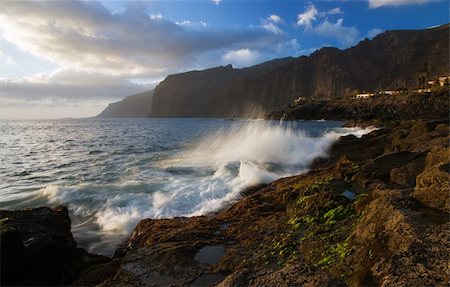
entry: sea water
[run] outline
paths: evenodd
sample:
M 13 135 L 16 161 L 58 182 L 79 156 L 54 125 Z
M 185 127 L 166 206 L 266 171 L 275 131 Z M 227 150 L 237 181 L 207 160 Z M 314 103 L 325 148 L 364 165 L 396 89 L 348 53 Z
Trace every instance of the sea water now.
M 0 209 L 16 209 L 64 204 L 68 206 L 72 222 L 72 232 L 79 245 L 91 252 L 111 255 L 117 246 L 132 230 L 141 218 L 171 218 L 177 216 L 193 216 L 206 214 L 217 211 L 241 198 L 241 191 L 247 187 L 307 171 L 308 165 L 315 157 L 324 156 L 332 143 L 340 136 L 352 133 L 360 136 L 368 130 L 342 128 L 340 122 L 322 121 L 304 121 L 292 122 L 210 119 L 70 119 L 66 120 L 22 121 L 0 121 Z

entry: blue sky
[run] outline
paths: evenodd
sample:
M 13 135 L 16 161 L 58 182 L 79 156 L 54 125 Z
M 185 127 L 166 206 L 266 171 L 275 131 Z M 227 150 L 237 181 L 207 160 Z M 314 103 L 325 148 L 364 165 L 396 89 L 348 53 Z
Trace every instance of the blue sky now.
M 295 1 L 259 1 L 215 0 L 185 1 L 54 1 L 50 2 L 2 1 L 0 8 L 0 118 L 48 118 L 93 116 L 102 110 L 109 102 L 116 101 L 128 95 L 151 89 L 167 75 L 194 69 L 201 69 L 230 64 L 238 68 L 248 66 L 279 57 L 307 55 L 324 46 L 332 46 L 344 49 L 353 46 L 366 37 L 371 38 L 385 30 L 404 29 L 422 29 L 449 22 L 449 1 L 427 0 Z

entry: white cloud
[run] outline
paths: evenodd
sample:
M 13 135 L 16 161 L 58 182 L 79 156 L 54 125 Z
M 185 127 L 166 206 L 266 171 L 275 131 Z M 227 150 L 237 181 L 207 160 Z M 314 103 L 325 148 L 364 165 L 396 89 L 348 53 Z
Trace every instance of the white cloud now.
M 339 18 L 334 22 L 328 19 L 328 16 L 333 16 L 343 14 L 342 10 L 338 7 L 332 9 L 327 11 L 320 11 L 312 4 L 310 4 L 303 13 L 298 14 L 297 26 L 303 26 L 306 32 L 313 33 L 320 36 L 328 38 L 334 38 L 338 40 L 340 44 L 340 48 L 345 48 L 356 43 L 360 37 L 360 32 L 354 27 L 348 27 L 343 25 L 343 18 Z
M 381 29 L 376 28 L 374 29 L 369 30 L 367 34 L 367 38 L 371 39 L 378 35 L 379 34 L 383 32 L 383 30 Z
M 0 7 L 1 26 L 5 39 L 22 50 L 61 66 L 83 71 L 115 75 L 151 76 L 162 71 L 176 70 L 183 66 L 187 68 L 196 60 L 196 54 L 222 50 L 227 47 L 242 48 L 250 42 L 263 49 L 268 45 L 276 45 L 280 39 L 271 35 L 279 31 L 274 27 L 260 27 L 262 26 L 226 28 L 212 27 L 203 22 L 193 24 L 188 20 L 178 23 L 167 20 L 159 14 L 147 15 L 142 7 L 134 7 L 137 3 L 133 2 L 121 13 L 113 14 L 97 2 L 66 1 L 54 2 L 26 2 L 16 1 Z
M 238 49 L 240 50 L 235 50 L 227 52 L 224 56 L 223 54 L 223 60 L 227 63 L 231 63 L 233 66 L 238 67 L 242 67 L 249 66 L 255 64 L 258 60 L 258 53 L 249 49 Z
M 186 27 L 191 29 L 196 28 L 203 28 L 209 25 L 207 23 L 203 21 L 197 22 L 193 22 L 189 20 L 184 20 L 182 21 L 176 21 L 175 23 L 178 25 L 182 26 L 186 26 Z
M 281 34 L 282 32 L 282 31 L 278 26 L 271 22 L 266 22 L 268 23 L 263 23 L 262 26 L 263 27 L 269 31 L 273 32 L 275 34 Z
M 343 13 L 339 7 L 335 7 L 337 8 L 334 8 L 326 12 L 327 15 L 334 15 L 343 14 Z
M 268 15 L 267 20 L 272 22 L 275 23 L 282 23 L 283 21 L 283 19 L 279 16 L 275 14 L 273 14 L 269 16 Z
M 334 23 L 327 21 L 329 20 L 324 20 L 321 24 L 313 28 L 312 31 L 316 34 L 323 36 L 323 37 L 334 38 L 338 39 L 343 47 L 347 47 L 356 43 L 360 37 L 359 31 L 354 27 L 347 27 L 343 25 L 343 19 L 341 18 Z
M 265 29 L 275 34 L 282 34 L 283 32 L 281 28 L 280 29 L 279 24 L 281 24 L 284 22 L 282 18 L 280 16 L 273 14 L 272 14 L 262 21 L 262 22 L 261 26 Z
M 97 99 L 101 98 L 116 99 L 135 92 L 151 88 L 152 86 L 131 84 L 129 76 L 120 76 L 104 75 L 96 73 L 88 73 L 84 71 L 76 71 L 69 69 L 57 69 L 50 73 L 40 73 L 27 77 L 19 79 L 10 79 L 0 78 L 0 98 L 5 98 L 12 94 L 17 99 L 41 100 L 51 98 L 58 98 L 62 101 L 73 101 L 87 99 Z
M 215 5 L 219 5 L 222 1 L 223 0 L 211 0 Z
M 18 119 L 25 118 L 46 118 L 79 117 L 94 116 L 99 113 L 110 103 L 123 98 L 124 96 L 139 93 L 154 87 L 155 82 L 150 79 L 133 82 L 127 76 L 111 76 L 94 73 L 79 72 L 68 69 L 58 69 L 50 73 L 42 73 L 20 79 L 0 79 L 0 118 Z
M 159 20 L 163 18 L 162 14 L 155 14 L 157 15 L 151 14 L 150 17 L 150 19 L 155 20 Z
M 215 27 L 204 22 L 193 22 L 187 19 L 180 22 L 169 21 L 160 14 L 146 14 L 147 8 L 140 2 L 129 2 L 123 11 L 111 12 L 98 2 L 86 1 L 26 2 L 14 1 L 0 7 L 0 36 L 23 52 L 52 63 L 58 67 L 55 71 L 17 79 L 6 78 L 0 79 L 0 106 L 6 107 L 6 99 L 16 99 L 15 105 L 28 101 L 46 103 L 46 107 L 56 106 L 63 102 L 85 101 L 97 99 L 98 101 L 113 100 L 152 88 L 148 85 L 138 85 L 144 83 L 153 83 L 166 75 L 193 69 L 203 69 L 223 64 L 227 61 L 237 66 L 246 66 L 292 53 L 293 45 L 286 44 L 288 40 L 277 24 L 283 20 L 270 16 L 261 25 L 249 26 Z M 5 56 L 0 55 L 0 61 L 9 61 Z
M 431 2 L 435 2 L 437 0 L 369 0 L 369 7 L 372 8 L 378 8 L 384 6 L 394 6 L 394 7 L 403 5 L 407 5 L 424 4 Z
M 314 22 L 321 18 L 323 18 L 330 15 L 336 15 L 343 14 L 342 10 L 338 7 L 332 9 L 327 11 L 320 11 L 312 4 L 310 4 L 306 9 L 306 11 L 297 15 L 298 19 L 297 24 L 299 26 L 303 26 L 307 29 L 311 29 L 313 25 Z
M 313 21 L 316 21 L 316 16 L 318 15 L 318 11 L 314 5 L 312 4 L 310 4 L 307 8 L 305 12 L 298 14 L 298 18 L 297 25 L 300 26 L 304 26 L 308 29 L 311 28 Z

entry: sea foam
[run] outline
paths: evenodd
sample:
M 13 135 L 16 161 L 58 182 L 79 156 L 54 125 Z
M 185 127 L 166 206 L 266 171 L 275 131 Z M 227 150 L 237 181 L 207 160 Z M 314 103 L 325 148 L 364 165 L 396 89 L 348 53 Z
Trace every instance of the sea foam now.
M 95 223 L 100 233 L 107 236 L 117 238 L 112 242 L 118 242 L 130 232 L 141 218 L 171 218 L 177 216 L 196 216 L 218 211 L 225 206 L 240 199 L 242 189 L 261 183 L 268 183 L 279 178 L 306 172 L 309 164 L 316 157 L 325 156 L 332 143 L 340 136 L 348 134 L 362 135 L 372 129 L 342 128 L 326 131 L 319 135 L 312 136 L 303 130 L 284 124 L 258 121 L 254 122 L 241 123 L 232 128 L 219 130 L 197 140 L 187 149 L 147 165 L 130 168 L 127 172 L 136 173 L 135 179 L 123 181 L 113 185 L 92 183 L 69 186 L 51 185 L 42 189 L 40 194 L 52 202 L 67 204 L 74 217 L 80 217 Z M 80 224 L 74 233 L 82 233 L 84 225 Z M 87 248 L 91 251 L 97 251 L 98 245 L 92 245 Z

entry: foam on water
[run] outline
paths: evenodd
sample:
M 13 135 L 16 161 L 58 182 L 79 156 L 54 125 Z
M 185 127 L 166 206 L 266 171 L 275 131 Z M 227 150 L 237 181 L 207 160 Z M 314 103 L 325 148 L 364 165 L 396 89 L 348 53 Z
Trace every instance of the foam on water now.
M 50 169 L 52 173 L 65 177 L 47 183 L 36 192 L 31 192 L 22 198 L 22 202 L 32 202 L 44 205 L 68 204 L 72 219 L 72 230 L 81 247 L 87 247 L 89 251 L 111 254 L 119 242 L 132 231 L 138 221 L 144 218 L 171 218 L 177 216 L 196 216 L 218 211 L 225 206 L 240 199 L 242 189 L 257 184 L 270 182 L 279 178 L 305 172 L 311 160 L 319 156 L 326 156 L 327 149 L 340 136 L 348 134 L 362 135 L 372 129 L 320 128 L 318 134 L 310 134 L 307 129 L 302 129 L 294 124 L 259 121 L 218 124 L 219 128 L 189 140 L 177 137 L 180 131 L 175 131 L 172 141 L 157 140 L 155 147 L 149 147 L 147 152 L 141 152 L 142 148 L 134 147 L 129 143 L 122 149 L 116 149 L 114 141 L 109 145 L 115 148 L 108 150 L 95 146 L 96 153 L 84 158 L 77 157 L 78 151 L 73 156 L 65 158 L 69 162 L 74 175 L 67 175 L 67 171 Z M 83 169 L 93 161 L 97 161 L 102 164 L 95 165 L 88 171 Z M 176 141 L 182 142 L 186 140 L 186 144 L 180 147 L 175 145 Z M 29 203 L 13 207 L 30 207 Z M 123 154 L 131 149 L 133 153 Z M 109 138 L 106 134 L 101 140 Z M 316 125 L 327 125 L 320 122 Z M 128 136 L 124 132 L 124 140 Z M 139 130 L 136 134 L 144 133 Z M 194 130 L 188 132 L 195 134 Z

